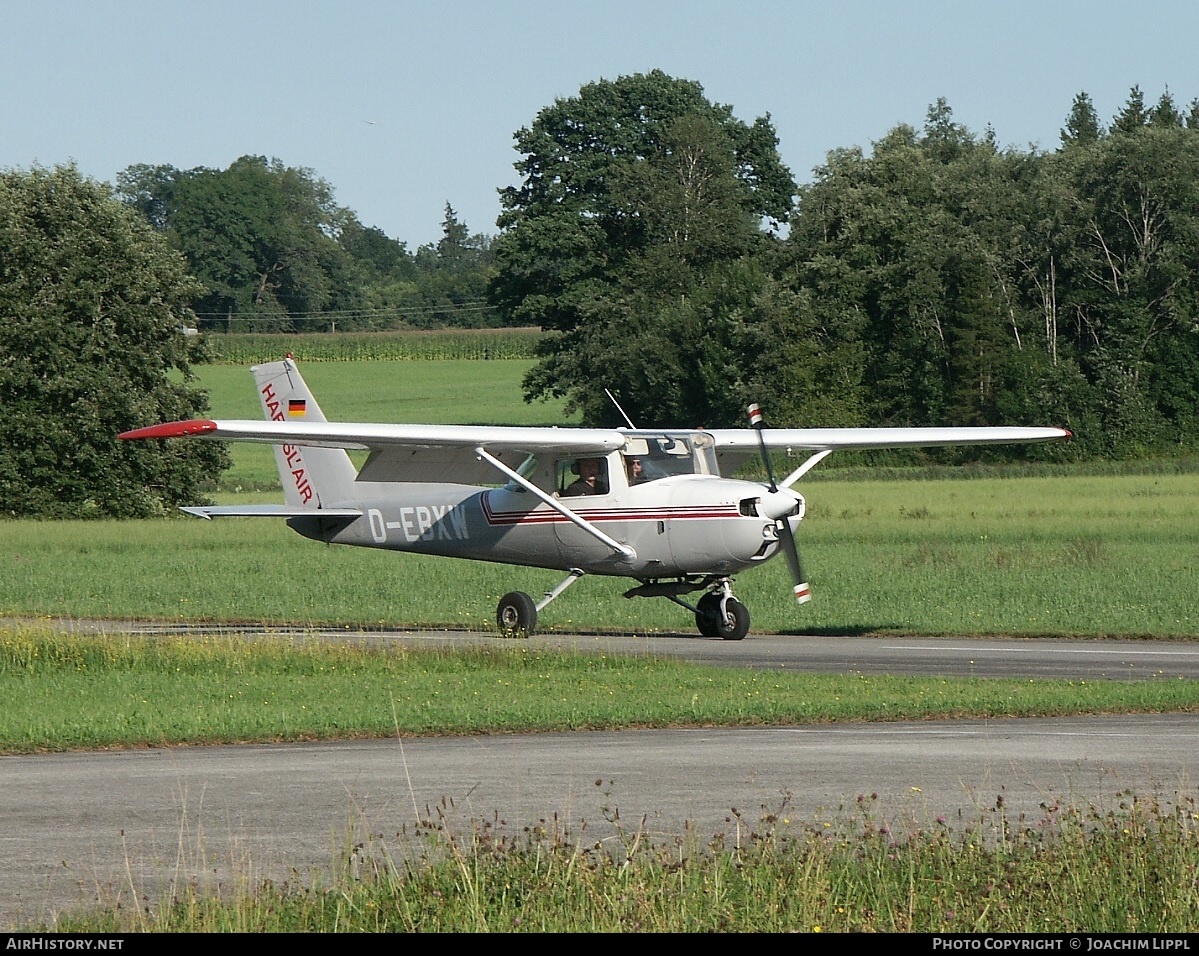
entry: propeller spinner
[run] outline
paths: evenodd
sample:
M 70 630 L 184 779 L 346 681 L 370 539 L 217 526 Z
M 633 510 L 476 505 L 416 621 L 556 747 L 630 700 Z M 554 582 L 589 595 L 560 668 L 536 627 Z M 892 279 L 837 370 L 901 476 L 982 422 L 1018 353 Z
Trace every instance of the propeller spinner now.
M 775 518 L 781 543 L 794 584 L 793 591 L 796 602 L 801 604 L 811 600 L 811 590 L 804 572 L 788 516 L 794 507 L 794 499 L 789 507 L 781 500 L 787 492 L 781 492 L 776 482 L 762 431 L 766 427 L 760 405 L 753 403 L 747 409 L 751 426 L 757 433 L 760 451 L 768 478 L 771 500 L 761 502 L 769 516 Z

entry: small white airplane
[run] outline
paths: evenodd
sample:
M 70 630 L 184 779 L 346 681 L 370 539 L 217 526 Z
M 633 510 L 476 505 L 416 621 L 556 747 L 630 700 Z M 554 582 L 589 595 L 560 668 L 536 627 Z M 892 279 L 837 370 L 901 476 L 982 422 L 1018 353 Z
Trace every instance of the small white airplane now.
M 691 612 L 702 635 L 740 641 L 749 632 L 750 612 L 733 596 L 731 576 L 783 552 L 790 567 L 795 601 L 805 603 L 811 595 L 793 534 L 805 513 L 805 499 L 791 486 L 834 450 L 1049 441 L 1071 437 L 1067 429 L 1018 427 L 765 429 L 759 407 L 749 406 L 751 429 L 625 429 L 350 423 L 328 422 L 291 358 L 252 368 L 266 420 L 189 420 L 141 428 L 121 434 L 121 439 L 201 438 L 274 444 L 286 505 L 186 507 L 181 510 L 200 517 L 277 517 L 303 536 L 326 542 L 563 570 L 568 576 L 538 602 L 522 591 L 508 593 L 498 602 L 497 623 L 505 636 L 526 635 L 535 629 L 539 613 L 585 573 L 635 578 L 625 597 L 664 597 Z M 806 451 L 810 455 L 781 481 L 775 481 L 768 450 Z M 762 455 L 768 483 L 722 477 L 755 455 Z M 346 449 L 370 451 L 361 471 L 355 468 Z M 683 597 L 703 591 L 694 605 Z

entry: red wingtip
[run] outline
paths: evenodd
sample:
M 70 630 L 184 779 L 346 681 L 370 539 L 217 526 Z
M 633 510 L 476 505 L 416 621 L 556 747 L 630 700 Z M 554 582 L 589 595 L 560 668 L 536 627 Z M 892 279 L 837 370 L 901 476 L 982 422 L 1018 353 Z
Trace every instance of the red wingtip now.
M 119 434 L 118 438 L 123 440 L 156 439 L 202 435 L 217 431 L 217 423 L 210 420 L 187 420 L 150 426 L 129 431 Z

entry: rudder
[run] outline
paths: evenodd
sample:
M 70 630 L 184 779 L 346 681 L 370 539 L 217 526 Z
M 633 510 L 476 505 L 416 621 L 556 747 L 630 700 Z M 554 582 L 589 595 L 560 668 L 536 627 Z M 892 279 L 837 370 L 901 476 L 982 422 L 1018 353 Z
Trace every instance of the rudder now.
M 354 483 L 357 473 L 347 453 L 343 449 L 283 444 L 273 446 L 286 503 L 291 506 L 316 509 L 345 503 L 354 499 Z M 284 360 L 251 367 L 266 420 L 326 422 L 324 414 L 290 357 Z

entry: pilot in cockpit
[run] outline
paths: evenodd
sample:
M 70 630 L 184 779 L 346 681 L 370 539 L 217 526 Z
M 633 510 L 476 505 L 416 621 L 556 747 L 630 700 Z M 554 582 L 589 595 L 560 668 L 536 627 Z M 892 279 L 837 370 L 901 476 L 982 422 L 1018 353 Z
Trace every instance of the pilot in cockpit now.
M 606 494 L 608 490 L 605 471 L 605 462 L 598 458 L 579 458 L 577 462 L 577 470 L 580 477 L 565 489 L 564 496 L 574 496 Z

